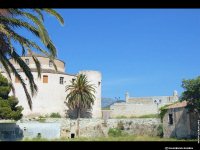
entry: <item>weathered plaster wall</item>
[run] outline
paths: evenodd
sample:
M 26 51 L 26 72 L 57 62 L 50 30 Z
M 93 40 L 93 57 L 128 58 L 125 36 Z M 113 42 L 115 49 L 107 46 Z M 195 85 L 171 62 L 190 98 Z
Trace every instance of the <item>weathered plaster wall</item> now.
M 190 113 L 188 113 L 188 110 L 184 108 L 173 108 L 168 110 L 163 119 L 163 127 L 164 137 L 169 137 L 186 138 L 192 138 L 190 137 L 195 135 L 194 131 L 195 132 L 197 133 L 197 129 L 196 131 L 193 130 L 197 128 L 197 120 L 198 119 L 194 119 L 190 118 Z M 173 118 L 173 124 L 169 124 L 169 114 L 172 114 Z M 192 129 L 191 127 L 191 123 L 195 125 Z

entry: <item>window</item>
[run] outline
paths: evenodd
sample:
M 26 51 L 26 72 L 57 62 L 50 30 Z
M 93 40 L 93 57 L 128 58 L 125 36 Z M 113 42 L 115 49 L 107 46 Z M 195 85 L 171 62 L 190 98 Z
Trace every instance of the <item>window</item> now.
M 101 82 L 98 82 L 98 86 L 100 86 Z
M 171 126 L 173 123 L 173 115 L 171 114 L 169 114 L 168 119 L 169 122 L 168 122 Z
M 29 64 L 29 59 L 25 59 L 25 62 L 28 66 Z
M 72 79 L 73 84 L 75 80 L 76 79 Z
M 20 82 L 18 78 L 16 76 L 15 78 L 15 83 L 19 83 Z
M 60 77 L 60 84 L 63 84 L 64 80 L 64 77 Z
M 43 75 L 43 83 L 48 83 L 48 76 L 47 75 Z
M 49 67 L 52 67 L 53 65 L 53 63 L 50 59 L 49 63 Z

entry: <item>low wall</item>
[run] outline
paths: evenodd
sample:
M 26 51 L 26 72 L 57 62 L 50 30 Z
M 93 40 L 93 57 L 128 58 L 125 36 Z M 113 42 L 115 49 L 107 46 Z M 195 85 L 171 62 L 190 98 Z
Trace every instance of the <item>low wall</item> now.
M 131 135 L 141 135 L 156 136 L 158 135 L 158 131 L 157 129 L 158 127 L 161 123 L 160 119 L 156 118 L 135 118 L 131 119 L 108 119 L 107 122 L 107 128 L 115 128 L 119 127 L 119 123 L 121 127 L 122 125 L 124 129 L 123 128 L 124 132 L 125 132 Z
M 44 122 L 41 122 L 33 120 L 23 120 L 19 121 L 16 123 L 0 123 L 0 140 L 20 140 L 24 138 L 34 138 L 38 136 L 39 134 L 43 138 L 50 139 L 52 140 L 58 138 L 72 138 L 72 134 L 75 138 L 77 135 L 77 120 L 73 120 L 61 118 L 59 119 L 47 119 L 46 118 Z M 160 123 L 160 119 L 154 118 L 143 118 L 121 119 L 107 119 L 106 123 L 104 119 L 96 119 L 92 118 L 94 119 L 80 119 L 79 123 L 80 131 L 80 137 L 97 137 L 108 136 L 108 132 L 110 128 L 118 128 L 120 123 L 123 127 L 123 131 L 131 135 L 143 135 L 156 136 L 157 134 L 157 129 Z
M 95 137 L 108 136 L 108 132 L 110 128 L 118 128 L 120 123 L 123 127 L 123 131 L 131 135 L 140 135 L 157 136 L 158 134 L 158 127 L 161 123 L 160 119 L 158 118 L 133 118 L 129 119 L 107 119 L 106 123 L 105 120 L 101 119 L 80 119 L 80 137 Z M 76 137 L 77 125 L 77 121 L 75 120 L 71 120 L 71 124 L 69 127 L 69 124 L 62 126 L 62 130 L 63 132 L 61 134 L 62 137 L 69 137 L 70 139 L 70 134 L 75 134 Z M 71 125 L 71 130 L 70 131 L 70 127 Z

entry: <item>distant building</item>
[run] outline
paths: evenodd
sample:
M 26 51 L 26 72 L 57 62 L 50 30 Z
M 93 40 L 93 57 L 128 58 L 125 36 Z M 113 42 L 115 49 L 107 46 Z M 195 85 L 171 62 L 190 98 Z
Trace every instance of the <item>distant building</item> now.
M 38 60 L 40 61 L 42 70 L 41 73 L 41 78 L 38 78 L 38 74 L 37 71 L 36 66 L 30 54 L 26 56 L 21 57 L 30 68 L 35 80 L 35 82 L 38 87 L 38 92 L 36 96 L 32 98 L 33 104 L 33 108 L 32 112 L 29 108 L 28 103 L 26 99 L 25 93 L 18 79 L 12 73 L 12 81 L 16 91 L 16 96 L 19 100 L 19 105 L 22 105 L 24 107 L 23 114 L 25 116 L 34 116 L 49 115 L 52 113 L 60 113 L 62 117 L 66 116 L 66 112 L 68 109 L 65 103 L 66 98 L 67 94 L 66 90 L 66 86 L 70 84 L 70 81 L 75 79 L 77 75 L 81 73 L 86 75 L 91 84 L 95 84 L 95 91 L 96 89 L 95 98 L 96 98 L 94 104 L 92 108 L 92 118 L 101 118 L 102 113 L 101 112 L 101 73 L 97 71 L 81 71 L 76 74 L 71 74 L 65 73 L 65 62 L 58 59 L 55 59 L 54 61 L 57 67 L 57 73 L 55 70 L 53 64 L 48 57 L 40 56 L 42 55 L 37 55 Z M 10 61 L 14 66 L 22 77 L 27 85 L 30 86 L 28 80 L 24 73 L 18 64 L 11 58 Z M 4 73 L 3 68 L 0 68 L 3 75 L 6 77 L 6 73 Z
M 112 105 L 110 107 L 111 110 L 110 117 L 114 117 L 123 116 L 128 117 L 135 116 L 139 116 L 151 114 L 156 114 L 159 112 L 159 108 L 167 104 L 170 104 L 178 100 L 178 95 L 177 91 L 174 91 L 172 96 L 160 96 L 142 97 L 130 97 L 128 93 L 125 94 L 125 98 L 126 102 L 119 103 L 115 103 Z
M 171 138 L 169 137 L 182 138 L 197 138 L 198 130 L 198 115 L 194 113 L 188 111 L 187 107 L 186 109 L 187 103 L 188 102 L 184 101 L 182 102 L 176 103 L 167 107 L 168 110 L 163 119 L 163 129 L 164 137 Z

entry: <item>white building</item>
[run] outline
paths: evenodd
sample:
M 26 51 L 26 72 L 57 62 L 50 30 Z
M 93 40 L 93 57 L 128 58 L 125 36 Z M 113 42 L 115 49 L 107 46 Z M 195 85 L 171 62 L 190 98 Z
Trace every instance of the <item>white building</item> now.
M 91 84 L 94 84 L 95 86 L 96 93 L 94 94 L 96 98 L 93 106 L 92 113 L 92 118 L 101 118 L 101 73 L 97 71 L 81 71 L 75 75 L 65 73 L 65 62 L 58 59 L 54 60 L 57 67 L 58 71 L 56 72 L 52 63 L 49 58 L 39 55 L 37 57 L 41 64 L 42 71 L 41 72 L 41 78 L 38 78 L 38 74 L 37 71 L 36 66 L 31 56 L 28 54 L 27 56 L 21 57 L 26 63 L 30 68 L 35 80 L 35 82 L 38 87 L 38 92 L 36 96 L 32 98 L 33 106 L 32 112 L 30 109 L 27 102 L 26 98 L 25 93 L 18 79 L 12 74 L 12 81 L 16 91 L 16 96 L 19 100 L 19 105 L 22 105 L 24 107 L 23 114 L 25 116 L 40 116 L 49 115 L 52 113 L 59 113 L 62 117 L 66 116 L 67 107 L 65 103 L 67 94 L 66 90 L 66 86 L 69 85 L 71 80 L 75 79 L 77 75 L 81 73 L 86 75 Z M 23 72 L 15 61 L 11 59 L 10 61 L 15 67 L 26 83 L 28 87 L 29 85 L 28 80 Z M 4 72 L 1 73 L 5 76 L 7 75 Z
M 174 102 L 178 101 L 178 95 L 177 91 L 174 91 L 172 96 L 158 96 L 140 97 L 129 97 L 129 95 L 127 92 L 125 95 L 125 102 L 118 103 L 114 103 L 114 104 L 110 106 L 110 117 L 117 117 L 121 116 L 130 117 L 136 117 L 144 115 L 154 114 L 158 114 L 159 112 L 159 108 L 165 105 L 174 103 Z

